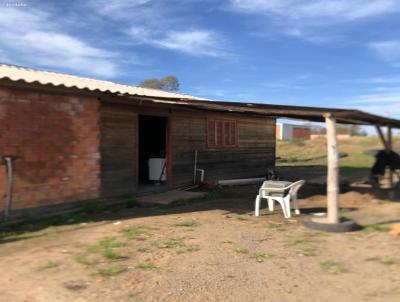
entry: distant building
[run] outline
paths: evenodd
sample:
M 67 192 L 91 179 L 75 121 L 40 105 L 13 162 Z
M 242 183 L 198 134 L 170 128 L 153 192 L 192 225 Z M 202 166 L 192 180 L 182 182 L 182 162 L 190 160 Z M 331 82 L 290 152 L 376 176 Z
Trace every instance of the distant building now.
M 276 139 L 278 140 L 282 140 L 299 139 L 308 140 L 310 139 L 311 131 L 309 126 L 303 125 L 296 125 L 280 123 L 276 123 Z

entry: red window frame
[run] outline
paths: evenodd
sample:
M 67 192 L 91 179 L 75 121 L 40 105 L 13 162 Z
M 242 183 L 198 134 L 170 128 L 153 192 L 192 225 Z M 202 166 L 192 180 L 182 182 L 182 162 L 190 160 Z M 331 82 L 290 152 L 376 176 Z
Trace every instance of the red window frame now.
M 207 121 L 207 144 L 208 148 L 232 148 L 238 146 L 238 136 L 237 121 L 233 120 L 222 119 L 216 118 L 208 118 Z

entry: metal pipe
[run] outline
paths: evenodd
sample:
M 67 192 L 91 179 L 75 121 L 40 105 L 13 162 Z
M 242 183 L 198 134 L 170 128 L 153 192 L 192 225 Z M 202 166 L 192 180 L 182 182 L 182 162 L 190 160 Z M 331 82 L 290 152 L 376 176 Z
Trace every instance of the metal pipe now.
M 196 150 L 198 149 L 194 150 L 194 169 L 193 184 L 196 184 L 196 180 L 197 168 L 197 162 L 198 154 L 198 150 Z
M 196 184 L 197 182 L 197 172 L 200 172 L 200 180 L 202 184 L 204 181 L 205 170 L 203 169 L 199 169 L 197 168 L 198 160 L 198 149 L 194 150 L 194 169 L 193 180 L 193 184 Z
M 6 161 L 7 177 L 7 189 L 5 199 L 4 219 L 6 222 L 9 218 L 9 213 L 11 209 L 12 201 L 13 181 L 13 173 L 12 158 L 10 157 L 4 157 L 5 163 Z
M 197 171 L 200 172 L 200 180 L 202 184 L 204 181 L 205 170 L 203 169 L 196 169 L 196 173 Z

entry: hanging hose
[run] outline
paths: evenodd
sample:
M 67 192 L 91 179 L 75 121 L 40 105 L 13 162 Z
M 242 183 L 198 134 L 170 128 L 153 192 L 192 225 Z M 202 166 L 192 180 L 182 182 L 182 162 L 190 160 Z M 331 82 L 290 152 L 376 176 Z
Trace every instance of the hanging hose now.
M 12 158 L 8 156 L 4 157 L 5 165 L 6 163 L 7 177 L 7 188 L 5 198 L 4 217 L 4 219 L 6 222 L 9 218 L 9 214 L 11 209 L 12 203 L 13 180 L 13 171 Z

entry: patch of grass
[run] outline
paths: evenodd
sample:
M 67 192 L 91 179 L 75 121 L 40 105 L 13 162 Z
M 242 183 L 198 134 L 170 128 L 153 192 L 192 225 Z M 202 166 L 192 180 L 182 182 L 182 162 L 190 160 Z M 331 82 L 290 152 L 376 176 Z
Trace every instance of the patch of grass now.
M 273 254 L 262 252 L 257 252 L 253 253 L 250 257 L 250 258 L 254 259 L 258 262 L 263 262 L 265 259 L 270 258 L 274 256 Z
M 92 245 L 87 248 L 87 252 L 90 253 L 96 253 L 101 254 L 104 258 L 112 260 L 115 260 L 125 258 L 114 249 L 125 246 L 125 242 L 119 241 L 113 237 L 108 237 L 101 240 L 96 244 Z
M 348 272 L 348 269 L 341 263 L 329 260 L 327 260 L 319 263 L 320 268 L 324 271 L 330 273 L 335 274 L 344 273 Z
M 384 257 L 380 257 L 376 256 L 377 257 L 371 257 L 366 259 L 366 261 L 375 262 L 385 265 L 391 266 L 389 265 L 395 265 L 400 264 L 400 260 L 398 259 L 388 258 Z
M 119 274 L 124 272 L 128 269 L 126 267 L 122 266 L 111 266 L 107 267 L 103 267 L 98 269 L 97 272 L 99 275 L 106 276 L 111 276 Z
M 137 264 L 136 267 L 136 268 L 141 269 L 153 269 L 157 267 L 151 262 L 141 262 Z
M 366 226 L 360 231 L 366 234 L 382 232 L 389 232 L 389 231 L 391 228 L 391 224 L 374 224 Z
M 186 245 L 184 248 L 184 250 L 179 251 L 180 253 L 187 252 L 195 252 L 200 250 L 200 247 L 197 245 Z
M 244 221 L 248 220 L 248 218 L 241 215 L 238 215 L 237 218 L 239 221 Z
M 60 266 L 60 263 L 58 262 L 52 261 L 48 261 L 47 263 L 37 268 L 39 269 L 36 270 L 41 271 L 53 268 Z
M 87 255 L 83 254 L 79 254 L 74 257 L 75 261 L 76 261 L 81 264 L 89 266 L 92 266 L 98 264 L 98 260 L 97 259 L 89 258 Z
M 146 253 L 151 251 L 150 248 L 146 247 L 140 247 L 136 250 L 141 253 Z
M 247 248 L 243 247 L 237 247 L 234 251 L 239 254 L 248 254 L 249 252 L 249 251 Z
M 317 256 L 316 250 L 315 249 L 307 248 L 309 249 L 305 249 L 299 253 L 299 255 L 307 257 L 312 257 Z
M 110 204 L 110 200 L 99 199 L 87 201 L 79 208 L 72 212 L 49 217 L 44 217 L 27 220 L 15 225 L 4 228 L 0 233 L 0 242 L 5 241 L 12 241 L 29 239 L 48 235 L 47 233 L 33 234 L 35 232 L 53 227 L 74 225 L 90 221 L 92 214 L 107 212 L 116 212 L 125 209 L 139 206 L 136 200 L 132 197 L 127 197 L 122 199 L 114 200 Z M 60 232 L 59 228 L 53 229 L 51 233 L 56 233 Z M 80 228 L 82 226 L 76 226 L 76 228 Z M 65 229 L 60 230 L 64 231 Z
M 184 242 L 184 237 L 179 237 L 181 238 L 170 238 L 153 243 L 157 246 L 156 247 L 161 249 L 164 248 L 168 249 L 179 248 L 185 247 L 186 245 Z
M 139 225 L 137 226 L 131 227 L 127 229 L 124 229 L 122 232 L 124 236 L 127 240 L 141 240 L 146 239 L 142 236 L 148 233 L 148 229 L 150 228 L 144 225 Z
M 185 220 L 187 221 L 183 221 L 176 224 L 173 226 L 180 227 L 191 227 L 189 228 L 199 226 L 199 223 L 197 221 L 191 220 Z
M 298 138 L 293 138 L 287 141 L 287 142 L 292 145 L 299 146 L 305 146 L 306 144 L 307 143 L 303 140 Z

